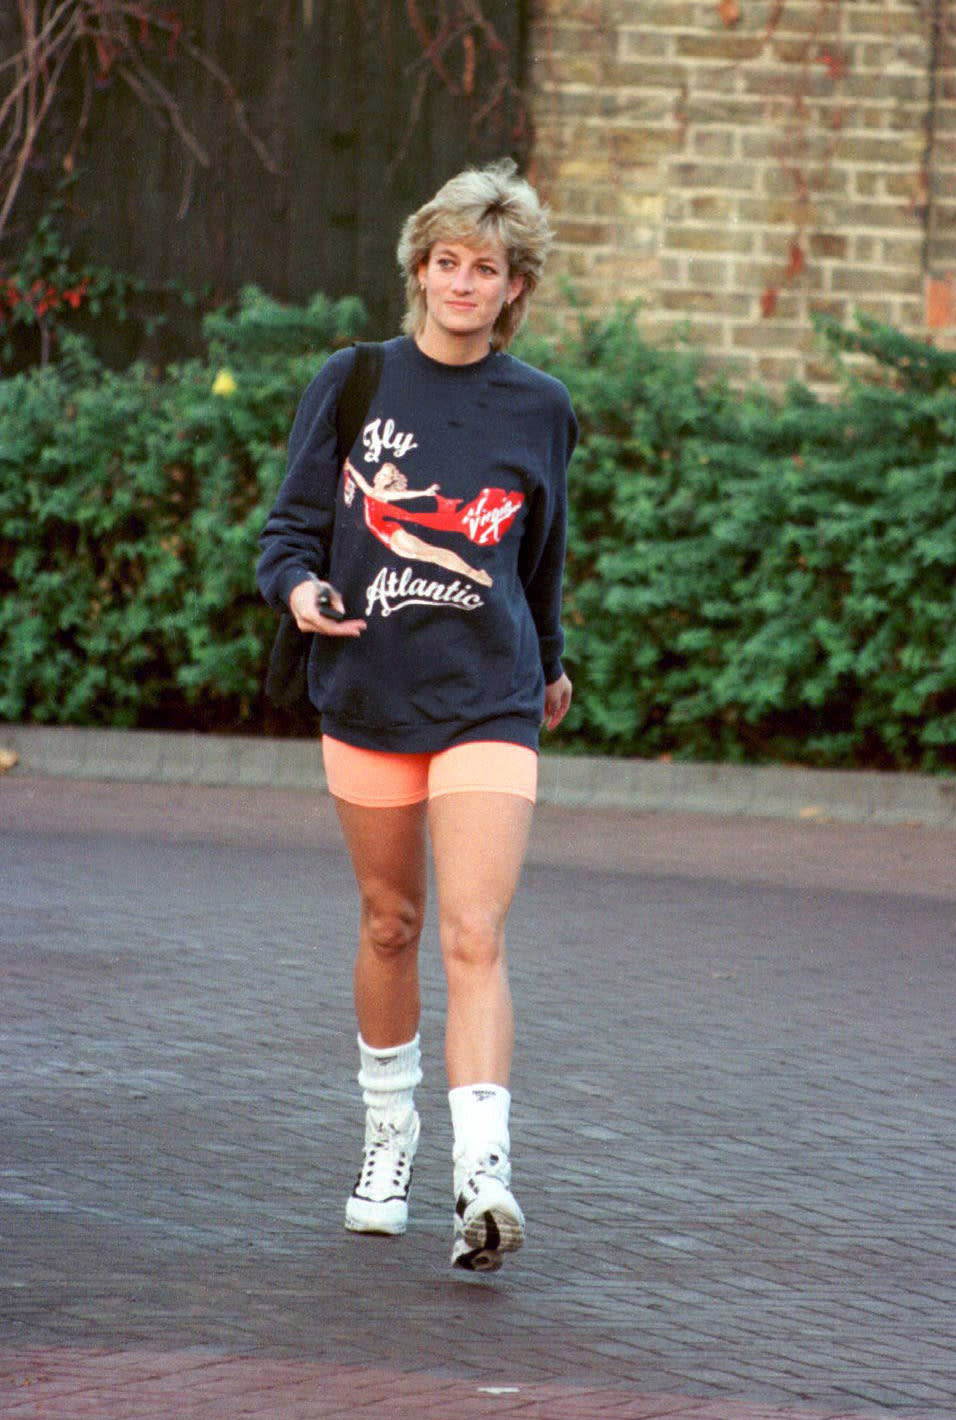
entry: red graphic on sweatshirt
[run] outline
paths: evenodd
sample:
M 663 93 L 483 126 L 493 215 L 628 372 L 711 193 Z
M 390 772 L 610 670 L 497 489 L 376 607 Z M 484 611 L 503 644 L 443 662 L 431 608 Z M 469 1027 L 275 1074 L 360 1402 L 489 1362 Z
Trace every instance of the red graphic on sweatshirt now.
M 369 531 L 390 550 L 407 559 L 431 562 L 487 586 L 493 585 L 489 573 L 471 566 L 454 552 L 426 541 L 410 530 L 408 525 L 459 534 L 478 547 L 498 544 L 513 524 L 524 502 L 524 495 L 499 488 L 484 488 L 468 504 L 440 495 L 438 483 L 421 490 L 409 490 L 405 476 L 394 464 L 383 464 L 370 484 L 350 462 L 346 461 L 346 503 L 351 503 L 356 486 L 364 493 L 364 519 Z M 432 511 L 413 510 L 398 504 L 421 498 L 433 499 L 437 507 Z

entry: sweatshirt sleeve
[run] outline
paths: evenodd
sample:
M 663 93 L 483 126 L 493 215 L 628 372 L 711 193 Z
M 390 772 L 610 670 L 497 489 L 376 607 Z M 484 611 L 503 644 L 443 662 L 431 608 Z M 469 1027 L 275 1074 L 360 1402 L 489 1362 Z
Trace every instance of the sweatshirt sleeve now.
M 289 593 L 312 573 L 324 578 L 328 570 L 339 473 L 336 421 L 338 402 L 350 368 L 351 351 L 341 351 L 331 356 L 302 395 L 289 438 L 286 475 L 259 538 L 260 554 L 256 573 L 257 583 L 264 598 L 275 610 L 287 610 Z
M 561 619 L 562 582 L 566 548 L 567 510 L 567 468 L 578 439 L 578 425 L 565 391 L 564 400 L 556 415 L 547 480 L 535 497 L 520 555 L 519 572 L 538 635 L 541 661 L 546 684 L 553 684 L 563 673 L 561 658 L 564 641 Z

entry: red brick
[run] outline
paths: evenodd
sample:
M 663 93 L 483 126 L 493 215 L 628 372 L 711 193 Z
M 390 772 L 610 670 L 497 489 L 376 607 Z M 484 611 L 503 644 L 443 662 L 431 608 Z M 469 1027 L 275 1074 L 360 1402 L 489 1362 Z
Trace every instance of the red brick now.
M 943 278 L 927 278 L 925 300 L 926 324 L 929 329 L 935 331 L 948 327 L 956 326 L 956 276 L 948 276 Z

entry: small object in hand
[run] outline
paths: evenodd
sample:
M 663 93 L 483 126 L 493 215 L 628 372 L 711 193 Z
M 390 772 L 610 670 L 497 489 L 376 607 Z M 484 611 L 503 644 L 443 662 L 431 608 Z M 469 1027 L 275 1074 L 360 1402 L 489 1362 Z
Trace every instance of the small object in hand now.
M 322 615 L 330 620 L 338 622 L 344 621 L 347 617 L 347 612 L 334 607 L 331 600 L 331 589 L 325 584 L 319 583 L 318 579 L 313 577 L 317 590 L 317 605 Z

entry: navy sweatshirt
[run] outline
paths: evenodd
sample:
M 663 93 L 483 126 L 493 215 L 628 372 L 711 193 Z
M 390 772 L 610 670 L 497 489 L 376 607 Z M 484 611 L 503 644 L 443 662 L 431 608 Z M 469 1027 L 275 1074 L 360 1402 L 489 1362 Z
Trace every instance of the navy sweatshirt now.
M 360 435 L 342 469 L 337 464 L 335 411 L 355 353 L 349 349 L 333 354 L 303 394 L 290 437 L 287 474 L 260 538 L 258 584 L 269 605 L 284 610 L 291 590 L 313 572 L 340 591 L 350 617 L 367 619 L 367 629 L 357 638 L 314 637 L 308 673 L 310 697 L 321 713 L 322 731 L 360 747 L 401 752 L 435 752 L 466 741 L 497 738 L 537 748 L 545 686 L 562 675 L 561 587 L 566 530 L 566 469 L 577 440 L 577 425 L 564 384 L 501 351 L 465 366 L 442 365 L 423 354 L 410 337 L 386 341 L 381 379 Z

